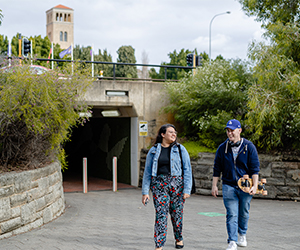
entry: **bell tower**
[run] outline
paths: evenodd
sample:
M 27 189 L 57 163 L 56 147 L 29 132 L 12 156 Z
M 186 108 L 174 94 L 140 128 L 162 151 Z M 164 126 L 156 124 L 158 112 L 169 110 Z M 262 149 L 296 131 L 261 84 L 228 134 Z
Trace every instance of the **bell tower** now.
M 50 41 L 54 43 L 58 43 L 62 49 L 66 49 L 72 44 L 74 44 L 74 10 L 70 8 L 63 5 L 58 5 L 46 11 L 46 34 L 50 40 Z

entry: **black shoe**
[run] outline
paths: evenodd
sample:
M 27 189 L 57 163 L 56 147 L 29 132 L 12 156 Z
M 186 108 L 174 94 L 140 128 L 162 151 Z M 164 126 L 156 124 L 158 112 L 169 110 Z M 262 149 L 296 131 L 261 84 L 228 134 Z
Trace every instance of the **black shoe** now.
M 175 248 L 177 249 L 181 249 L 185 246 L 183 245 L 178 245 L 176 242 L 175 244 Z

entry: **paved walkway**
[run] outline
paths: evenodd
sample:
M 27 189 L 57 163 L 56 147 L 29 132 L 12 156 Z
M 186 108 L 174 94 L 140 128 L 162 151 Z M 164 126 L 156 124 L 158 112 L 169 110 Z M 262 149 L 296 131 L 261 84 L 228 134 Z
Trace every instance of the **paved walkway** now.
M 63 188 L 65 193 L 68 192 L 83 192 L 83 181 L 81 176 L 64 176 L 63 179 Z M 89 177 L 87 182 L 88 186 L 88 188 L 87 186 L 88 191 L 98 191 L 109 190 L 113 190 L 113 182 L 111 181 L 93 177 Z M 133 188 L 133 186 L 126 184 L 122 183 L 118 183 L 117 185 L 118 189 L 131 188 Z
M 86 250 L 95 249 L 108 250 L 129 249 L 154 250 L 153 234 L 154 214 L 153 203 L 151 202 L 145 207 L 141 207 L 141 189 L 124 189 L 115 193 L 111 191 L 100 191 L 85 193 L 65 193 L 66 203 L 66 211 L 62 216 L 38 229 L 26 233 L 0 240 L 0 249 L 7 250 L 23 249 L 66 250 Z M 253 199 L 251 207 L 248 235 L 248 247 L 239 249 L 251 250 L 256 249 L 268 250 L 285 249 L 300 249 L 300 203 L 291 201 L 279 201 L 260 199 Z M 186 201 L 184 220 L 184 235 L 185 249 L 211 250 L 226 249 L 227 245 L 226 240 L 227 236 L 226 232 L 224 210 L 222 198 L 214 198 L 210 196 L 203 196 L 193 195 Z M 175 249 L 170 220 L 169 223 L 169 232 L 164 250 Z

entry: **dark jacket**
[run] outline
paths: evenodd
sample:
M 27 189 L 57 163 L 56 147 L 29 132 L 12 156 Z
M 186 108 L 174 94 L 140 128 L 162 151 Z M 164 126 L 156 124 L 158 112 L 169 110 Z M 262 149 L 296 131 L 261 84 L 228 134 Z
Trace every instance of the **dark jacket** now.
M 239 150 L 239 152 L 235 162 L 234 161 L 232 150 L 228 139 L 220 145 L 217 150 L 214 163 L 213 176 L 218 178 L 222 172 L 222 178 L 223 184 L 227 184 L 231 186 L 237 186 L 237 182 L 239 178 L 243 177 L 243 175 L 248 174 L 250 178 L 254 174 L 258 174 L 260 169 L 259 167 L 260 165 L 256 148 L 252 142 L 243 138 L 243 142 Z

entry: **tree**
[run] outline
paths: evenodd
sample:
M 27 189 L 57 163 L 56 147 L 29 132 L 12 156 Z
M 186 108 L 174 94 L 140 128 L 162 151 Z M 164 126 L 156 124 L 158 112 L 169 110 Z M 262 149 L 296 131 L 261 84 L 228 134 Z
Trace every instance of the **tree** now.
M 133 46 L 122 46 L 118 49 L 117 53 L 118 55 L 117 62 L 124 63 L 130 63 L 135 64 L 136 62 L 135 53 L 134 55 L 135 51 L 132 47 Z M 117 65 L 116 70 L 116 76 L 119 77 L 133 78 L 137 78 L 137 70 L 136 66 L 122 65 Z
M 291 1 L 282 0 L 276 1 L 263 1 L 255 0 L 251 1 L 247 0 L 240 0 L 239 2 L 242 4 L 243 8 L 247 15 L 252 16 L 257 16 L 256 20 L 261 21 L 262 23 L 262 27 L 264 27 L 266 31 L 264 35 L 269 38 L 270 41 L 273 46 L 277 46 L 277 53 L 283 54 L 288 57 L 293 59 L 296 62 L 300 63 L 300 45 L 298 37 L 299 35 L 299 27 L 300 29 L 299 20 L 300 16 L 299 12 L 300 2 L 299 0 Z
M 249 16 L 256 16 L 258 21 L 262 21 L 262 26 L 266 29 L 265 36 L 269 38 L 269 44 L 259 43 L 252 43 L 249 50 L 249 56 L 254 66 L 253 70 L 255 82 L 249 89 L 248 93 L 248 112 L 246 122 L 252 132 L 251 140 L 255 142 L 259 148 L 269 150 L 275 149 L 294 150 L 300 145 L 300 140 L 299 136 L 300 128 L 299 124 L 300 120 L 300 114 L 298 111 L 300 103 L 299 78 L 300 64 L 299 11 L 300 1 L 262 1 L 255 0 L 251 1 L 241 1 L 243 8 Z
M 75 45 L 73 51 L 73 58 L 74 60 L 87 61 L 91 61 L 91 46 L 84 47 L 80 47 L 80 45 Z M 81 67 L 86 67 L 91 69 L 91 64 L 89 63 L 81 63 Z
M 262 22 L 265 27 L 272 23 L 274 24 L 279 22 L 283 24 L 292 23 L 298 22 L 300 17 L 299 9 L 300 5 L 300 0 L 283 0 L 269 1 L 263 0 L 265 1 L 259 0 L 238 0 L 242 4 L 242 8 L 248 16 L 255 16 L 258 21 Z
M 300 147 L 300 114 L 299 110 L 300 100 L 300 83 L 299 79 L 300 73 L 298 64 L 289 58 L 283 55 L 277 53 L 276 47 L 271 46 L 267 46 L 263 44 L 253 44 L 251 48 L 251 58 L 257 62 L 254 68 L 254 75 L 256 82 L 253 86 L 249 88 L 248 97 L 248 105 L 249 111 L 247 115 L 247 123 L 253 132 L 252 140 L 257 143 L 258 147 L 269 150 L 278 148 L 293 149 Z
M 165 79 L 165 69 L 164 67 L 160 67 L 159 70 L 158 74 L 155 69 L 156 68 L 150 68 L 149 73 L 150 78 L 153 79 Z M 167 63 L 163 62 L 162 61 L 161 65 L 167 65 Z M 169 79 L 171 78 L 166 77 Z M 177 79 L 172 79 L 175 80 Z
M 100 75 L 100 71 L 103 71 L 103 75 L 107 77 L 113 77 L 113 65 L 111 64 L 96 64 L 95 67 L 95 72 Z M 94 57 L 94 61 L 108 62 L 112 62 L 112 56 L 108 53 L 107 49 L 103 49 L 103 55 L 100 49 L 98 51 L 98 55 L 95 55 Z
M 19 56 L 19 33 L 18 33 L 12 38 L 11 42 L 11 46 L 12 54 L 14 56 Z
M 0 8 L 0 27 L 2 25 L 2 21 L 3 17 L 2 10 Z
M 0 54 L 2 54 L 6 55 L 8 50 L 8 40 L 7 36 L 1 35 L 0 36 Z
M 33 54 L 32 57 L 35 58 L 48 58 L 50 51 L 51 47 L 51 43 L 48 37 L 42 38 L 40 34 L 39 36 L 30 37 L 29 40 L 31 41 Z M 34 63 L 40 65 L 44 66 L 47 66 L 47 62 L 45 61 L 37 61 Z M 60 45 L 59 47 L 59 53 L 60 51 Z M 56 52 L 54 49 L 54 53 Z
M 187 49 L 188 50 L 181 49 L 179 53 L 175 50 L 172 52 L 168 54 L 170 61 L 169 63 L 164 62 L 160 64 L 163 65 L 172 65 L 183 66 L 187 66 L 186 58 L 188 54 L 193 53 L 193 52 Z M 191 69 L 190 69 L 189 69 L 167 68 L 167 79 L 179 80 L 185 77 L 186 73 L 191 71 Z M 164 79 L 165 77 L 165 69 L 164 67 L 160 67 L 159 72 L 158 74 L 154 68 L 150 68 L 149 74 L 152 79 Z M 204 52 L 199 54 L 202 56 L 203 60 L 206 60 L 209 56 Z M 195 54 L 198 55 L 196 48 L 195 50 Z
M 284 55 L 288 58 L 292 58 L 291 59 L 299 64 L 300 62 L 300 44 L 299 33 L 300 26 L 298 23 L 290 24 L 284 24 L 279 22 L 275 24 L 269 25 L 268 30 L 265 34 L 270 38 L 272 42 L 272 46 L 276 47 L 276 53 L 283 55 Z
M 75 45 L 73 51 L 73 56 L 75 60 L 91 61 L 91 48 L 92 50 L 91 46 L 84 47 L 80 47 L 80 45 Z
M 84 101 L 84 94 L 91 81 L 87 73 L 80 69 L 80 74 L 78 71 L 78 64 L 73 64 L 73 75 L 71 75 L 71 63 L 64 71 L 60 72 L 65 76 L 63 77 L 52 71 L 40 75 L 36 75 L 31 72 L 29 66 L 25 61 L 22 66 L 18 66 L 20 60 L 12 61 L 13 66 L 10 70 L 2 71 L 0 75 L 1 90 L 0 95 L 0 165 L 3 171 L 9 171 L 11 166 L 25 166 L 38 167 L 43 164 L 57 159 L 57 156 L 61 160 L 62 166 L 66 165 L 64 152 L 62 145 L 65 141 L 69 139 L 71 128 L 84 122 L 90 109 Z M 85 115 L 80 117 L 80 112 Z
M 80 47 L 80 45 L 75 45 L 73 52 L 73 56 L 75 60 L 87 61 L 91 61 L 92 51 L 92 47 L 90 46 L 84 47 Z M 103 71 L 104 76 L 108 77 L 112 77 L 113 75 L 113 66 L 110 64 L 94 64 L 94 71 L 96 75 L 100 75 L 100 71 Z M 112 56 L 108 53 L 106 49 L 104 50 L 102 55 L 102 53 L 100 49 L 99 48 L 98 53 L 99 54 L 94 54 L 94 61 L 103 62 L 112 62 Z M 91 63 L 86 64 L 84 63 L 83 65 L 91 69 L 92 65 Z
M 181 49 L 181 50 L 178 54 L 176 50 L 173 50 L 175 51 L 169 53 L 168 55 L 170 59 L 170 63 L 162 62 L 161 65 L 172 65 L 183 66 L 187 66 L 186 59 L 187 54 L 192 53 L 194 53 L 192 51 L 188 50 Z M 167 79 L 179 80 L 180 79 L 184 77 L 186 73 L 190 71 L 189 69 L 184 69 L 168 68 L 167 71 Z M 164 67 L 160 67 L 159 72 L 158 74 L 154 69 L 150 69 L 150 77 L 153 79 L 164 79 L 165 77 L 165 69 Z
M 247 100 L 246 91 L 251 82 L 251 74 L 248 75 L 248 66 L 239 61 L 213 60 L 210 65 L 209 60 L 204 60 L 202 68 L 197 68 L 195 76 L 191 73 L 188 74 L 178 82 L 166 83 L 166 88 L 169 94 L 170 104 L 164 111 L 174 113 L 175 118 L 184 128 L 185 135 L 190 137 L 198 133 L 198 138 L 206 147 L 215 148 L 225 139 L 224 126 L 228 120 L 234 118 L 241 119 L 245 117 Z M 246 77 L 241 77 L 242 71 L 244 71 Z

